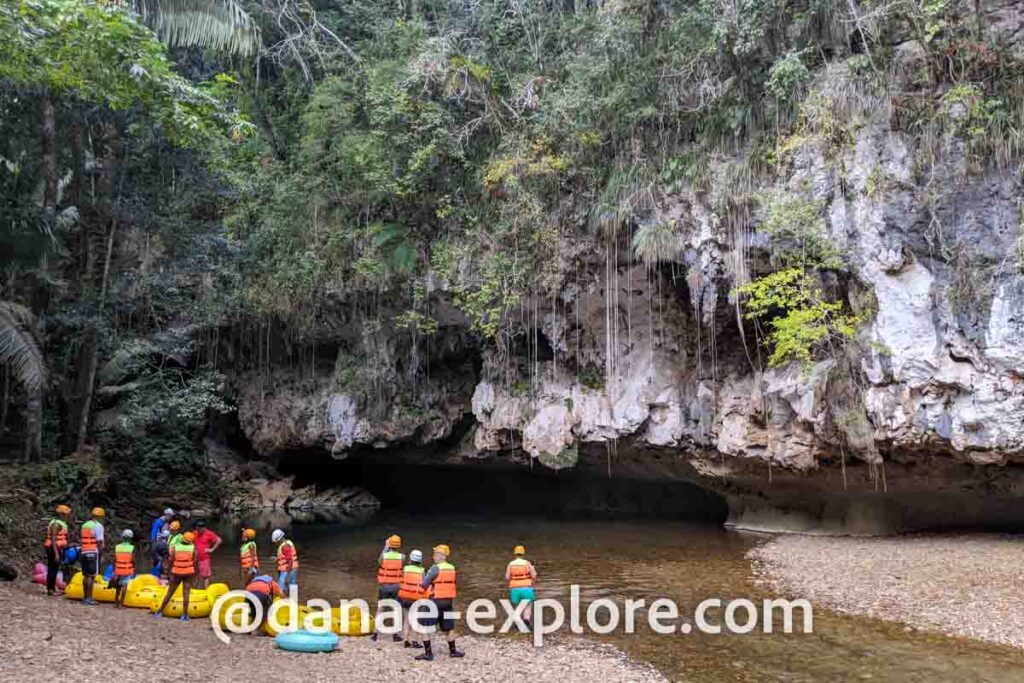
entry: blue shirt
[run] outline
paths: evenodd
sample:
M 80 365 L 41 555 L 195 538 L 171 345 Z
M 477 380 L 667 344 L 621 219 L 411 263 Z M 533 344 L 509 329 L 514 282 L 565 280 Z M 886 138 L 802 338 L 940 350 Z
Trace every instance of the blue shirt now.
M 169 523 L 161 516 L 155 519 L 151 525 L 150 538 L 150 542 L 155 542 L 163 528 Z

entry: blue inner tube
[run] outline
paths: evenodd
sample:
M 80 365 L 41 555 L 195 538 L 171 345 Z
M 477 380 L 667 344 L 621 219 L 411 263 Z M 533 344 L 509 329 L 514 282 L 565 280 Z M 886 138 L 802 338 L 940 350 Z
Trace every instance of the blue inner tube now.
M 331 632 L 317 633 L 305 630 L 279 633 L 275 638 L 276 645 L 284 650 L 300 652 L 328 652 L 334 650 L 339 641 L 339 637 Z

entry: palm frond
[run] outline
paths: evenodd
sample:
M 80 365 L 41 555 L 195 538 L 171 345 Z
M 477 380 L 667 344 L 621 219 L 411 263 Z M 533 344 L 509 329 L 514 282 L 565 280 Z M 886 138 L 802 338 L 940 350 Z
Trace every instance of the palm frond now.
M 255 52 L 259 44 L 258 30 L 254 21 L 237 0 L 136 0 L 136 8 L 143 21 L 155 31 L 160 39 L 172 47 L 200 47 L 247 56 Z
M 41 344 L 34 331 L 35 318 L 27 308 L 9 301 L 0 301 L 0 364 L 7 365 L 13 376 L 30 391 L 38 390 L 46 380 L 46 369 Z

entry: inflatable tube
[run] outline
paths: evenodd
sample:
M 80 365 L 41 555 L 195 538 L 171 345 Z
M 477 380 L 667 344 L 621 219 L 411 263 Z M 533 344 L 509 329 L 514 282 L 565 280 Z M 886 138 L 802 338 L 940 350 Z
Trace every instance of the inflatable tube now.
M 93 598 L 98 602 L 113 602 L 115 597 L 115 589 L 108 587 L 107 582 L 100 576 L 96 574 L 94 583 Z M 83 575 L 79 570 L 72 578 L 68 584 L 65 591 L 65 597 L 74 600 L 82 600 L 84 596 Z
M 207 599 L 205 591 L 201 590 L 190 591 L 188 610 L 188 617 L 193 618 L 204 618 L 209 616 L 212 610 L 212 603 Z M 182 599 L 178 597 L 172 597 L 164 609 L 163 616 L 175 618 L 182 616 L 184 607 Z M 164 599 L 165 591 L 163 596 L 154 597 L 150 605 L 150 612 L 156 613 Z
M 272 624 L 269 615 L 262 628 L 263 632 L 267 635 L 274 637 L 291 629 L 297 630 L 302 628 L 305 618 L 309 613 L 309 608 L 304 605 L 300 605 L 294 610 L 290 609 L 286 606 L 279 608 L 276 614 L 278 624 Z M 277 626 L 281 627 L 279 630 Z
M 162 600 L 167 591 L 165 586 L 146 586 L 137 590 L 133 590 L 129 587 L 123 603 L 126 607 L 142 609 L 150 609 L 154 599 Z
M 323 633 L 318 633 L 310 631 L 299 630 L 297 631 L 281 633 L 275 637 L 275 642 L 278 647 L 287 651 L 302 652 L 329 652 L 334 650 L 337 646 L 339 639 L 337 635 L 329 632 Z
M 217 598 L 229 592 L 230 588 L 227 583 L 212 583 L 205 589 L 208 599 L 212 602 L 216 601 Z
M 362 611 L 354 606 L 347 606 L 343 614 L 340 607 L 331 608 L 329 629 L 337 635 L 352 636 L 368 635 L 373 633 L 373 616 L 368 614 L 365 628 L 362 622 Z M 320 628 L 324 626 L 323 614 L 318 610 L 307 607 L 308 613 L 313 615 L 308 624 L 314 628 Z

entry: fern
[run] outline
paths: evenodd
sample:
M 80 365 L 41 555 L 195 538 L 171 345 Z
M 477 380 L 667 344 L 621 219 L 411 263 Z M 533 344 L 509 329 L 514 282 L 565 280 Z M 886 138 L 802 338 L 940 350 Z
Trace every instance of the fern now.
M 258 30 L 252 18 L 236 0 L 136 0 L 135 8 L 147 25 L 154 29 L 160 39 L 172 47 L 201 47 L 246 56 L 253 55 L 259 44 Z
M 35 331 L 35 318 L 27 308 L 9 301 L 0 301 L 0 364 L 7 365 L 14 377 L 30 391 L 38 390 L 45 381 L 47 373 L 41 343 Z

